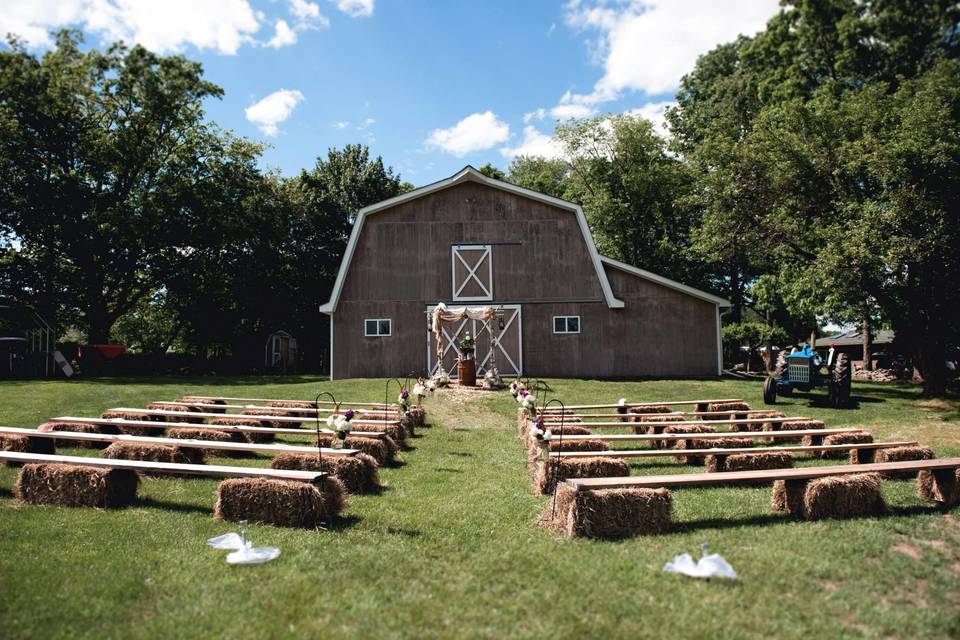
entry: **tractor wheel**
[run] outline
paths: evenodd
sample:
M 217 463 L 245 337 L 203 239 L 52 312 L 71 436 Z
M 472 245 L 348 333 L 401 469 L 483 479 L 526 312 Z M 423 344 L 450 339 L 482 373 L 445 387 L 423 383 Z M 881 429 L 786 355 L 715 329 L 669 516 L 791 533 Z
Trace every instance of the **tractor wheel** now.
M 779 381 L 784 380 L 788 378 L 788 365 L 785 351 L 781 351 L 778 355 L 776 362 L 774 374 L 774 378 Z M 778 389 L 780 395 L 787 397 L 792 396 L 793 387 L 787 386 Z
M 776 404 L 777 390 L 777 382 L 775 378 L 769 377 L 765 381 L 763 391 L 763 395 L 764 403 L 768 405 Z
M 850 401 L 852 373 L 849 358 L 847 354 L 839 354 L 831 374 L 831 378 L 829 390 L 830 394 L 830 402 L 831 406 L 838 408 L 847 406 Z

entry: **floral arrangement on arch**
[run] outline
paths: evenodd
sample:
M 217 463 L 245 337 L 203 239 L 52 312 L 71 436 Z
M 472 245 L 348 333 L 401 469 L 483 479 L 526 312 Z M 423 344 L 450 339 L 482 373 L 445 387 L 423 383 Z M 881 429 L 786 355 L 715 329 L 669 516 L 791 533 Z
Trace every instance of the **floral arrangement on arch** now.
M 475 349 L 475 339 L 471 336 L 470 332 L 465 332 L 463 336 L 459 342 L 459 346 L 461 350 L 469 350 L 471 351 Z

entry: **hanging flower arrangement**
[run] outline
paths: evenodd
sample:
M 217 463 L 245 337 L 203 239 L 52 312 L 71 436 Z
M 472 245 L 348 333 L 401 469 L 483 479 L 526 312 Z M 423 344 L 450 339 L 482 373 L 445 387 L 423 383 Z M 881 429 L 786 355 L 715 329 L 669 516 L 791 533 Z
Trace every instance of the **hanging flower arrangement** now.
M 544 461 L 549 458 L 549 445 L 553 435 L 549 427 L 545 428 L 542 418 L 538 418 L 530 427 L 529 432 L 531 438 L 537 443 L 539 458 Z
M 398 402 L 400 409 L 401 413 L 406 413 L 409 407 L 409 399 L 410 393 L 404 388 L 400 393 L 398 397 Z
M 342 448 L 346 438 L 352 430 L 352 421 L 355 415 L 354 410 L 348 409 L 342 414 L 333 414 L 327 418 L 327 426 L 336 432 L 335 448 Z

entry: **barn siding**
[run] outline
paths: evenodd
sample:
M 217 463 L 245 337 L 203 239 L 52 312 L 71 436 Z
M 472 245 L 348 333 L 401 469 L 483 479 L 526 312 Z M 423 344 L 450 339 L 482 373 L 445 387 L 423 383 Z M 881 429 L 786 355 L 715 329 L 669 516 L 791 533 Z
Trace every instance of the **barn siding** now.
M 614 295 L 625 302 L 625 309 L 609 309 L 604 300 L 602 289 L 576 217 L 570 211 L 475 182 L 465 182 L 383 210 L 365 219 L 334 317 L 334 378 L 372 377 L 424 371 L 427 357 L 427 305 L 452 300 L 451 246 L 455 244 L 492 244 L 494 303 L 522 303 L 524 373 L 532 375 L 583 377 L 711 376 L 716 374 L 716 305 L 611 267 L 606 269 Z M 553 315 L 581 315 L 582 333 L 571 335 L 552 334 Z M 391 318 L 393 335 L 385 338 L 363 337 L 364 318 Z

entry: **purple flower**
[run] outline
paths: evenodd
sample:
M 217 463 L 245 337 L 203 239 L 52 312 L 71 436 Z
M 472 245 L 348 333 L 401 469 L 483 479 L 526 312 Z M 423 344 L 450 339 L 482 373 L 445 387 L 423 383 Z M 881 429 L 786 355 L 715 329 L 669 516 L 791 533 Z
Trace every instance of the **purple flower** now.
M 536 429 L 543 430 L 544 426 L 544 423 L 543 418 L 537 418 L 535 422 Z
M 408 399 L 409 395 L 409 392 L 405 389 L 401 391 L 401 396 L 404 400 Z
M 353 410 L 349 409 L 344 413 L 344 418 L 348 421 L 352 420 L 355 414 Z
M 520 390 L 519 392 L 519 396 L 522 397 L 524 397 L 528 395 L 528 392 L 524 390 Z

